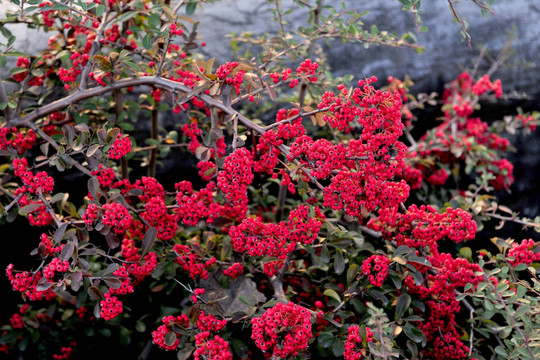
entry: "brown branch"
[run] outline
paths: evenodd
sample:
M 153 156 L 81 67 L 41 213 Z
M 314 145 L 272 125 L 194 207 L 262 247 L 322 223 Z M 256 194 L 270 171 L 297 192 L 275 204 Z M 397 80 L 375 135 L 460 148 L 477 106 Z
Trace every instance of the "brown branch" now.
M 151 113 L 151 133 L 150 135 L 151 139 L 157 140 L 158 138 L 159 111 L 157 109 L 153 109 Z M 157 161 L 157 154 L 158 148 L 154 148 L 150 150 L 150 156 L 148 168 L 148 177 L 155 177 L 156 173 Z

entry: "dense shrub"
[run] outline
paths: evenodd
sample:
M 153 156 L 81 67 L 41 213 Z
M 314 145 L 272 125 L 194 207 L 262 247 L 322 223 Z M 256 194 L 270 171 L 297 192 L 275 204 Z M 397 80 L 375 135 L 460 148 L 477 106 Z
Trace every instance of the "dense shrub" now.
M 180 359 L 282 358 L 531 359 L 539 357 L 538 248 L 534 240 L 517 235 L 515 239 L 493 238 L 493 245 L 473 243 L 477 232 L 492 219 L 538 230 L 540 221 L 522 218 L 497 202 L 496 193 L 510 188 L 514 180 L 512 163 L 506 158 L 511 146 L 503 131 L 535 131 L 539 114 L 522 112 L 490 124 L 476 115 L 482 101 L 491 101 L 504 94 L 500 80 L 465 71 L 447 86 L 441 97 L 409 94 L 410 79 L 334 78 L 326 65 L 320 41 L 329 38 L 360 43 L 423 49 L 414 42 L 414 33 L 397 36 L 374 27 L 365 31 L 357 14 L 315 2 L 296 1 L 290 10 L 307 12 L 309 20 L 294 32 L 285 23 L 289 12 L 280 1 L 269 1 L 281 30 L 277 36 L 233 36 L 238 59 L 220 64 L 199 54 L 198 23 L 191 18 L 199 1 L 62 2 L 11 0 L 19 9 L 2 21 L 2 33 L 8 38 L 0 58 L 4 67 L 9 56 L 18 58 L 0 87 L 1 223 L 23 219 L 36 230 L 31 262 L 13 249 L 6 273 L 14 292 L 20 293 L 21 304 L 3 326 L 0 351 L 14 357 L 57 359 L 130 356 L 171 355 Z M 12 49 L 14 38 L 6 25 L 20 22 L 51 32 L 49 43 L 39 56 L 29 56 Z M 443 121 L 417 138 L 412 135 L 423 107 L 440 106 Z M 400 1 L 411 12 L 420 2 Z M 467 23 L 454 12 L 465 36 Z M 475 1 L 484 11 L 488 5 Z

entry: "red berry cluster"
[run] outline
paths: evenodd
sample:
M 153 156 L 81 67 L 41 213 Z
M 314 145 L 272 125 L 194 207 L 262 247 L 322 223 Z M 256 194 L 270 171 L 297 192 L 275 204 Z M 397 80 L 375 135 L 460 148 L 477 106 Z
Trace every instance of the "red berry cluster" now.
M 37 286 L 40 281 L 43 277 L 42 272 L 31 273 L 27 271 L 15 273 L 14 275 L 13 270 L 14 267 L 13 264 L 9 264 L 6 270 L 6 274 L 11 283 L 14 290 L 22 293 L 27 298 L 33 301 L 38 301 L 43 299 L 48 300 L 52 299 L 56 297 L 56 295 L 50 288 L 44 291 L 37 290 Z
M 21 209 L 29 205 L 41 205 L 36 208 L 28 213 L 28 220 L 31 226 L 46 226 L 51 224 L 53 220 L 51 214 L 47 210 L 41 199 L 35 201 L 33 200 L 25 194 L 23 194 L 18 203 Z M 20 189 L 19 187 L 16 191 Z
M 232 278 L 233 279 L 237 278 L 238 277 L 243 274 L 244 270 L 244 268 L 242 264 L 240 263 L 235 263 L 223 271 L 223 274 Z
M 17 60 L 16 66 L 20 68 L 24 68 L 28 69 L 30 66 L 30 60 L 24 57 L 19 57 Z M 24 71 L 12 75 L 12 78 L 17 82 L 21 82 L 26 79 L 28 75 L 28 71 Z
M 13 329 L 22 329 L 24 326 L 24 320 L 21 314 L 15 313 L 10 317 L 10 325 L 11 325 Z
M 134 183 L 133 188 L 138 189 L 142 191 L 142 195 L 139 195 L 139 200 L 145 203 L 149 202 L 152 197 L 158 197 L 164 200 L 165 198 L 165 191 L 163 187 L 155 178 L 143 176 L 142 178 L 138 180 Z
M 438 212 L 434 207 L 422 205 L 420 208 L 413 204 L 407 210 L 404 214 L 395 214 L 390 217 L 382 218 L 378 219 L 389 228 L 383 226 L 382 231 L 385 236 L 389 238 L 395 238 L 398 245 L 404 245 L 414 248 L 427 250 L 434 255 L 438 255 L 438 241 L 446 237 L 457 243 L 474 238 L 477 230 L 477 225 L 469 213 L 459 208 L 456 209 L 448 208 L 443 212 Z M 370 221 L 367 226 L 371 226 L 376 222 Z
M 272 73 L 269 75 L 272 79 L 274 83 L 278 83 L 280 80 L 287 81 L 289 77 L 292 72 L 292 69 L 290 68 L 286 68 L 280 73 Z M 296 85 L 298 82 L 299 81 L 296 81 Z
M 454 81 L 449 84 L 443 94 L 444 121 L 437 127 L 426 133 L 420 140 L 414 150 L 410 154 L 410 159 L 415 159 L 424 179 L 435 185 L 440 186 L 444 185 L 449 174 L 454 169 L 471 163 L 471 159 L 476 166 L 476 170 L 480 175 L 487 172 L 494 174 L 496 179 L 490 181 L 491 185 L 497 190 L 510 187 L 514 180 L 512 173 L 513 167 L 508 160 L 501 158 L 501 153 L 509 149 L 509 140 L 497 135 L 496 130 L 480 119 L 471 117 L 474 110 L 473 106 L 478 100 L 478 96 L 488 91 L 495 91 L 495 96 L 499 97 L 502 93 L 499 79 L 492 83 L 486 75 L 476 82 L 465 71 Z M 478 151 L 478 145 L 485 146 L 486 150 Z M 441 165 L 424 165 L 428 163 Z M 447 131 L 450 127 L 453 131 Z
M 481 95 L 489 91 L 493 91 L 496 98 L 500 97 L 502 94 L 502 87 L 500 79 L 494 80 L 496 81 L 492 83 L 488 75 L 483 75 L 472 87 L 472 91 L 477 95 Z
M 306 59 L 300 64 L 296 70 L 297 73 L 299 77 L 305 77 L 311 82 L 316 82 L 318 79 L 318 77 L 313 75 L 316 75 L 318 67 L 318 63 L 310 61 L 312 60 L 310 59 Z
M 227 201 L 220 209 L 220 214 L 229 218 L 234 218 L 241 219 L 246 218 L 248 201 L 247 188 L 252 182 L 254 176 L 252 170 L 252 166 L 253 162 L 252 155 L 246 148 L 239 148 L 226 158 L 222 170 L 218 173 L 217 186 L 222 191 Z
M 364 346 L 364 343 L 368 343 L 373 341 L 373 334 L 372 330 L 368 327 L 365 328 L 366 334 L 366 339 L 363 339 L 360 335 L 360 327 L 357 325 L 353 325 L 348 328 L 348 335 L 344 345 L 345 347 L 344 353 L 343 355 L 345 360 L 359 360 L 365 357 L 367 350 Z
M 150 252 L 144 256 L 142 263 L 139 263 L 140 260 L 137 260 L 137 263 L 130 263 L 129 265 L 125 265 L 127 269 L 129 274 L 133 277 L 132 284 L 134 286 L 142 282 L 146 278 L 150 275 L 155 268 L 157 264 L 157 256 L 154 252 Z M 140 259 L 140 255 L 138 254 L 134 258 Z
M 132 144 L 129 136 L 125 135 L 118 134 L 112 145 L 109 147 L 108 154 L 111 159 L 115 159 L 117 160 L 125 156 L 130 152 L 132 148 Z
M 188 148 L 189 152 L 195 153 L 196 149 L 200 147 L 201 145 L 200 140 L 199 142 L 198 137 L 202 135 L 202 131 L 198 126 L 196 122 L 192 122 L 188 125 L 187 123 L 183 125 L 181 129 L 185 136 L 189 138 L 190 140 L 190 144 Z
M 168 350 L 175 350 L 179 346 L 180 340 L 177 338 L 171 345 L 167 345 L 165 341 L 165 337 L 167 333 L 172 332 L 172 327 L 177 326 L 184 329 L 188 328 L 190 324 L 189 319 L 186 314 L 174 317 L 173 315 L 162 317 L 162 323 L 156 330 L 152 332 L 152 338 L 154 343 L 163 349 Z
M 289 242 L 288 230 L 284 222 L 277 223 L 265 223 L 261 217 L 250 217 L 243 220 L 239 225 L 231 227 L 229 231 L 234 250 L 242 253 L 246 253 L 251 256 L 270 256 L 284 259 L 288 253 L 294 250 L 296 243 Z
M 58 258 L 53 258 L 53 260 L 44 268 L 43 273 L 46 279 L 51 279 L 54 277 L 55 273 L 64 273 L 68 271 L 69 267 L 69 261 L 67 260 L 63 260 L 63 261 Z
M 53 26 L 55 17 L 52 14 L 56 11 L 52 10 L 43 10 L 39 12 L 42 14 L 43 18 L 43 22 L 46 26 L 50 27 Z M 51 8 L 53 4 L 49 1 L 44 1 L 39 4 L 38 7 L 42 8 L 46 6 L 51 6 Z
M 204 311 L 201 311 L 198 318 L 196 323 L 198 328 L 203 331 L 219 331 L 225 327 L 227 323 L 226 319 L 219 320 L 214 316 L 210 314 L 206 314 Z
M 108 189 L 112 187 L 113 187 L 113 183 L 115 182 L 116 176 L 113 169 L 111 168 L 106 168 L 101 164 L 99 164 L 98 169 L 93 170 L 91 171 L 92 175 L 96 177 L 97 178 L 101 188 L 104 189 Z
M 193 187 L 191 183 L 187 181 L 183 181 L 174 185 L 178 192 L 176 197 L 178 207 L 175 209 L 176 213 L 177 221 L 189 226 L 195 226 L 203 218 L 213 217 L 213 214 L 217 211 L 216 206 L 218 205 L 213 202 L 213 192 L 216 186 L 214 182 L 209 182 L 206 187 L 197 192 L 193 192 Z
M 318 179 L 326 178 L 330 176 L 333 171 L 341 169 L 345 164 L 345 160 L 347 149 L 343 144 L 334 145 L 329 141 L 325 139 L 319 139 L 315 141 L 307 135 L 299 136 L 291 145 L 290 152 L 288 156 L 289 161 L 298 158 L 310 171 L 312 176 Z
M 372 255 L 362 262 L 362 273 L 366 276 L 368 276 L 369 281 L 372 285 L 377 287 L 381 287 L 388 274 L 388 268 L 390 263 L 390 259 L 385 255 Z
M 461 340 L 457 328 L 456 315 L 460 310 L 459 303 L 456 299 L 456 290 L 468 284 L 478 285 L 482 280 L 482 276 L 475 274 L 482 272 L 478 264 L 472 264 L 463 258 L 455 259 L 449 254 L 442 253 L 428 258 L 435 273 L 428 273 L 426 269 L 420 269 L 427 277 L 426 285 L 416 283 L 414 279 L 410 276 L 404 279 L 410 293 L 417 295 L 426 303 L 429 311 L 425 311 L 424 321 L 418 325 L 425 335 L 428 345 L 423 351 L 425 355 L 438 360 L 449 359 L 467 359 L 469 349 Z
M 24 186 L 17 188 L 16 195 L 27 192 L 35 194 L 39 191 L 44 194 L 49 193 L 53 191 L 54 183 L 54 179 L 50 176 L 44 171 L 38 173 L 34 175 L 32 171 L 28 170 L 28 163 L 26 158 L 22 158 L 20 159 L 16 158 L 13 160 L 14 174 L 17 176 L 23 181 Z
M 197 303 L 199 296 L 205 293 L 207 291 L 203 288 L 195 288 L 192 293 L 191 300 L 194 304 Z
M 511 247 L 508 252 L 507 257 L 514 257 L 514 261 L 509 259 L 510 264 L 515 267 L 520 264 L 525 264 L 529 267 L 531 263 L 540 261 L 540 252 L 533 252 L 536 247 L 536 243 L 531 239 L 526 239 L 521 241 L 521 243 L 513 243 Z
M 313 213 L 314 217 L 309 215 L 309 207 L 305 205 L 299 205 L 298 207 L 290 212 L 287 224 L 290 241 L 294 243 L 311 244 L 316 240 L 322 224 L 318 219 L 325 220 L 326 218 L 319 208 L 320 207 L 315 207 Z
M 223 65 L 219 66 L 216 72 L 216 75 L 219 80 L 223 81 L 227 84 L 232 84 L 235 89 L 237 94 L 239 94 L 241 85 L 242 85 L 245 72 L 244 70 L 237 70 L 238 66 L 239 66 L 238 62 L 234 61 L 235 62 L 229 62 Z
M 72 354 L 73 349 L 72 346 L 68 346 L 66 347 L 62 347 L 60 351 L 60 354 L 53 354 L 53 360 L 66 360 L 70 358 Z
M 101 309 L 100 310 L 100 317 L 106 320 L 110 320 L 114 318 L 123 312 L 123 304 L 116 296 L 112 296 L 110 292 L 106 292 L 104 295 L 104 299 L 100 302 Z
M 38 246 L 38 253 L 42 254 L 42 256 L 49 255 L 54 255 L 60 253 L 62 249 L 65 245 L 63 244 L 57 247 L 53 246 L 53 242 L 51 238 L 44 233 L 42 233 L 40 237 L 40 242 Z
M 122 204 L 113 202 L 113 203 L 104 204 L 102 207 L 103 213 L 101 220 L 104 225 L 113 227 L 115 233 L 123 234 L 129 226 L 133 219 L 129 212 Z
M 171 23 L 170 26 L 169 25 L 171 35 L 177 36 L 181 36 L 183 34 L 183 30 L 177 27 L 178 26 L 174 23 Z
M 30 129 L 26 130 L 21 128 L 21 129 L 5 127 L 0 127 L 0 150 L 8 150 L 10 147 L 16 150 L 18 154 L 22 155 L 25 151 L 31 149 L 35 145 L 36 141 L 36 135 L 34 130 Z
M 81 74 L 82 70 L 87 63 L 89 59 L 89 55 L 86 53 L 74 52 L 71 56 L 72 65 L 70 69 L 60 68 L 58 74 L 60 80 L 67 84 L 65 86 L 66 90 L 68 90 L 70 86 L 66 83 L 75 82 L 77 77 Z
M 185 271 L 189 273 L 193 280 L 199 278 L 203 279 L 207 279 L 209 275 L 207 269 L 212 266 L 216 261 L 216 257 L 211 257 L 208 261 L 204 261 L 198 253 L 193 250 L 187 245 L 175 244 L 174 247 L 174 251 L 177 257 L 174 261 L 179 264 L 183 271 Z
M 286 304 L 278 303 L 273 307 L 266 310 L 261 317 L 252 318 L 252 334 L 251 338 L 255 341 L 255 345 L 264 352 L 266 357 L 274 356 L 278 358 L 287 358 L 290 356 L 296 356 L 298 352 L 307 348 L 309 340 L 312 336 L 311 329 L 311 313 L 302 306 L 290 302 Z
M 169 240 L 173 238 L 176 233 L 177 228 L 177 224 L 174 216 L 168 213 L 163 198 L 158 196 L 156 196 L 149 199 L 145 206 L 146 211 L 141 213 L 140 217 L 144 219 L 151 226 L 157 230 L 157 237 L 162 240 Z
M 98 217 L 99 208 L 98 204 L 94 203 L 90 203 L 87 207 L 84 214 L 83 215 L 83 219 L 86 225 L 90 226 L 94 224 L 95 221 L 97 221 Z
M 285 262 L 284 259 L 279 259 L 277 260 L 268 261 L 264 263 L 263 264 L 263 270 L 264 274 L 270 277 L 277 275 L 283 267 Z
M 126 268 L 120 267 L 112 273 L 122 282 L 118 287 L 113 287 L 109 288 L 109 292 L 114 295 L 125 295 L 133 292 L 134 291 L 133 287 L 130 282 L 129 274 Z
M 219 336 L 215 335 L 212 339 L 209 331 L 203 331 L 195 336 L 195 344 L 197 347 L 193 354 L 195 360 L 232 360 L 232 355 L 229 349 L 229 343 Z

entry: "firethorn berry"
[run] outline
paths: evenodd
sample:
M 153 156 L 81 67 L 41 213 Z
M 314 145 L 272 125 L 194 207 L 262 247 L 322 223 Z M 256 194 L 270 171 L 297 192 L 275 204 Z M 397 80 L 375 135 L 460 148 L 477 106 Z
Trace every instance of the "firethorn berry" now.
M 304 205 L 299 205 L 298 207 L 290 212 L 287 224 L 289 231 L 289 235 L 290 241 L 305 244 L 310 244 L 315 241 L 321 228 L 322 222 L 316 219 L 317 218 L 324 220 L 326 219 L 325 215 L 320 211 L 319 207 L 314 207 L 314 213 L 315 217 L 311 217 L 309 214 L 309 207 Z
M 108 154 L 111 159 L 117 160 L 127 155 L 132 149 L 132 145 L 131 141 L 127 135 L 118 134 L 112 145 L 109 147 Z
M 16 313 L 12 315 L 10 319 L 10 323 L 13 329 L 22 329 L 24 326 L 24 322 L 23 317 L 19 314 Z
M 348 335 L 344 345 L 345 347 L 344 353 L 343 355 L 345 360 L 359 360 L 365 357 L 366 351 L 363 345 L 364 344 L 364 340 L 368 343 L 373 341 L 373 334 L 372 330 L 368 327 L 366 327 L 366 339 L 362 339 L 360 335 L 360 327 L 357 325 L 353 325 L 348 328 Z
M 106 320 L 110 320 L 114 318 L 123 312 L 123 304 L 116 296 L 112 296 L 110 292 L 106 292 L 104 295 L 104 299 L 100 303 L 101 308 L 100 313 L 100 317 Z
M 244 270 L 244 268 L 242 264 L 240 263 L 235 263 L 223 271 L 223 274 L 228 276 L 234 279 L 243 274 Z
M 175 208 L 177 221 L 189 226 L 195 226 L 203 218 L 211 217 L 214 211 L 215 213 L 217 204 L 214 203 L 212 194 L 216 186 L 214 182 L 209 182 L 206 187 L 197 192 L 194 192 L 191 182 L 183 181 L 174 185 L 178 192 L 176 196 L 178 208 L 176 210 Z
M 165 341 L 165 337 L 167 333 L 171 332 L 176 335 L 172 329 L 173 325 L 184 329 L 188 328 L 190 324 L 189 319 L 186 314 L 174 317 L 173 315 L 162 317 L 162 323 L 156 330 L 152 332 L 153 343 L 166 350 L 175 350 L 179 346 L 180 340 L 176 337 L 175 341 L 171 344 L 167 345 Z
M 388 267 L 390 263 L 390 259 L 385 255 L 372 255 L 365 260 L 362 264 L 362 273 L 367 276 L 371 284 L 377 287 L 381 287 L 388 274 Z
M 215 335 L 211 340 L 209 331 L 203 331 L 195 336 L 195 344 L 197 348 L 193 354 L 195 360 L 211 360 L 209 359 L 218 360 L 232 360 L 232 355 L 229 349 L 229 343 L 219 336 Z
M 276 257 L 283 259 L 296 247 L 296 243 L 290 242 L 286 225 L 282 221 L 278 224 L 274 223 L 264 223 L 262 218 L 258 217 L 256 218 L 250 217 L 245 219 L 237 226 L 232 226 L 229 232 L 232 242 L 234 250 L 240 252 L 253 256 L 269 256 Z
M 514 261 L 509 259 L 510 264 L 515 267 L 520 264 L 525 264 L 528 266 L 530 266 L 532 262 L 536 262 L 540 261 L 540 252 L 535 253 L 534 250 L 537 244 L 531 239 L 526 239 L 519 243 L 513 243 L 512 246 L 508 252 L 507 257 L 514 257 Z
M 188 272 L 194 281 L 196 278 L 207 279 L 209 275 L 207 269 L 211 266 L 216 262 L 216 258 L 212 257 L 208 260 L 204 261 L 199 254 L 198 254 L 187 245 L 175 244 L 174 247 L 174 252 L 177 257 L 175 262 L 180 265 L 181 270 Z
M 252 334 L 251 338 L 255 341 L 255 345 L 264 352 L 269 351 L 274 356 L 278 358 L 286 358 L 290 356 L 296 356 L 298 352 L 307 348 L 310 339 L 312 335 L 311 326 L 311 313 L 300 305 L 290 302 L 286 304 L 278 303 L 273 307 L 266 310 L 261 317 L 256 317 L 251 319 L 252 327 Z
M 207 291 L 203 288 L 195 288 L 193 291 L 191 298 L 191 300 L 194 304 L 197 303 L 198 299 L 198 297 L 206 292 Z
M 113 184 L 115 181 L 116 176 L 114 170 L 111 168 L 106 168 L 101 164 L 99 164 L 98 169 L 94 170 L 92 170 L 91 174 L 97 178 L 101 188 L 103 189 L 107 189 L 113 186 Z
M 210 314 L 206 314 L 204 311 L 200 311 L 196 324 L 199 329 L 203 331 L 219 331 L 225 327 L 227 323 L 226 319 L 219 320 L 214 316 Z
M 245 148 L 238 148 L 237 150 L 225 158 L 223 170 L 219 171 L 217 181 L 218 188 L 222 191 L 227 201 L 225 204 L 220 207 L 220 214 L 229 218 L 233 218 L 242 219 L 246 217 L 247 213 L 248 196 L 247 193 L 248 186 L 252 183 L 254 176 L 252 170 L 253 160 L 253 156 L 250 151 Z
M 53 354 L 53 360 L 65 360 L 69 359 L 72 355 L 72 350 L 73 350 L 71 346 L 67 347 L 62 347 L 60 351 L 60 354 Z
M 43 203 L 41 199 L 36 201 L 33 200 L 25 194 L 23 194 L 18 203 L 20 208 L 30 205 L 38 204 L 42 205 L 31 211 L 28 215 L 28 220 L 31 226 L 46 226 L 52 223 L 52 217 Z M 15 192 L 16 196 L 26 191 L 26 187 L 24 186 L 18 188 Z
M 121 203 L 111 203 L 105 204 L 102 206 L 103 214 L 101 220 L 104 225 L 113 227 L 113 230 L 117 233 L 124 233 L 129 226 L 133 219 L 129 212 Z
M 61 273 L 66 272 L 69 268 L 69 261 L 67 260 L 63 260 L 63 261 L 58 258 L 53 258 L 53 260 L 44 268 L 43 273 L 46 279 L 51 279 L 54 277 L 55 273 Z
M 162 197 L 158 196 L 154 196 L 146 203 L 145 208 L 146 211 L 141 213 L 140 217 L 144 219 L 151 226 L 157 230 L 157 237 L 162 240 L 169 240 L 173 238 L 177 229 L 177 225 L 173 215 L 167 213 L 166 206 Z
M 311 82 L 315 82 L 318 80 L 317 76 L 309 76 L 311 75 L 315 75 L 317 71 L 319 65 L 315 62 L 311 62 L 311 59 L 307 59 L 301 63 L 297 69 L 297 73 L 300 77 L 305 76 Z
M 34 174 L 28 170 L 28 163 L 25 157 L 20 159 L 16 158 L 13 160 L 14 174 L 22 180 L 24 186 L 17 189 L 17 195 L 21 193 L 27 192 L 33 194 L 37 194 L 38 190 L 45 194 L 53 191 L 54 183 L 54 179 L 45 172 L 44 171 Z
M 52 255 L 60 253 L 62 249 L 62 248 L 66 245 L 62 244 L 58 246 L 57 247 L 53 246 L 53 242 L 51 238 L 44 233 L 42 233 L 40 238 L 40 242 L 38 246 L 38 251 L 44 255 Z
M 127 268 L 128 272 L 133 278 L 132 283 L 132 287 L 142 282 L 146 278 L 150 275 L 155 268 L 157 264 L 157 256 L 154 252 L 150 252 L 144 256 L 142 263 L 132 263 L 128 265 L 126 263 L 125 267 Z
M 263 265 L 263 271 L 267 276 L 271 277 L 277 275 L 284 265 L 284 261 L 285 260 L 281 259 L 280 260 L 276 260 L 265 262 Z
M 432 184 L 437 186 L 441 186 L 444 185 L 449 176 L 448 172 L 444 169 L 440 168 L 431 174 L 427 179 L 428 182 Z
M 125 295 L 130 293 L 134 290 L 129 277 L 129 274 L 126 268 L 122 267 L 119 268 L 113 272 L 113 275 L 117 277 L 121 282 L 120 286 L 116 288 L 111 287 L 108 291 L 112 294 L 121 295 Z
M 99 208 L 97 204 L 95 203 L 89 203 L 87 207 L 85 212 L 83 215 L 83 219 L 86 225 L 92 225 L 98 218 L 98 214 Z

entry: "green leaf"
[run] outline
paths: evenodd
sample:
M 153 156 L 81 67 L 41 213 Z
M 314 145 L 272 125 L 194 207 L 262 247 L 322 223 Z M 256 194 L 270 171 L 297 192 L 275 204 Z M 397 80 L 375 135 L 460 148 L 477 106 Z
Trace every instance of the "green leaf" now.
M 521 317 L 526 314 L 527 314 L 531 311 L 531 307 L 527 305 L 521 305 L 516 311 L 514 315 L 514 316 L 516 319 Z
M 100 4 L 101 5 L 98 5 L 95 11 L 96 11 L 96 17 L 101 17 L 101 16 L 104 12 L 105 11 L 105 7 L 104 6 Z
M 508 358 L 508 353 L 500 346 L 496 346 L 498 347 L 495 347 L 494 351 L 499 355 L 504 356 L 502 357 Z
M 248 357 L 249 353 L 249 349 L 248 346 L 242 341 L 234 338 L 230 340 L 231 344 L 234 352 L 238 357 L 243 359 Z
M 339 275 L 340 274 L 344 271 L 345 266 L 345 262 L 343 254 L 341 250 L 336 249 L 336 253 L 334 257 L 334 269 L 335 273 Z
M 143 254 L 146 254 L 150 249 L 154 243 L 157 235 L 157 230 L 154 228 L 149 228 L 145 235 L 143 239 L 142 248 L 141 250 Z
M 410 324 L 405 324 L 407 325 L 403 326 L 403 330 L 407 337 L 416 343 L 422 343 L 422 346 L 425 346 L 426 340 L 424 333 L 421 330 L 414 326 Z
M 405 255 L 411 253 L 412 251 L 408 246 L 402 245 L 395 249 L 392 257 L 395 257 Z
M 334 356 L 339 357 L 343 356 L 345 348 L 344 343 L 344 341 L 340 338 L 336 338 L 336 339 L 332 347 L 332 351 L 334 355 Z
M 26 215 L 36 210 L 42 206 L 42 204 L 40 203 L 33 203 L 23 207 L 19 212 L 22 215 Z
M 356 277 L 359 271 L 359 267 L 357 264 L 354 264 L 350 265 L 347 271 L 347 284 L 350 285 L 350 284 Z
M 411 298 L 409 294 L 402 294 L 398 299 L 396 304 L 395 319 L 396 320 L 401 319 L 406 310 L 408 309 L 411 303 Z
M 135 16 L 138 12 L 139 11 L 129 11 L 121 15 L 117 18 L 117 22 L 125 22 Z
M 467 259 L 471 259 L 472 257 L 472 251 L 470 247 L 463 247 L 459 250 L 459 254 L 463 257 Z
M 318 343 L 323 347 L 326 348 L 328 348 L 333 345 L 333 344 L 335 340 L 335 335 L 331 333 L 325 332 L 322 333 L 321 332 L 317 338 Z
M 323 293 L 324 295 L 334 299 L 341 303 L 341 299 L 339 295 L 335 290 L 331 289 L 326 289 Z
M 195 0 L 190 0 L 188 4 L 186 6 L 186 13 L 187 15 L 191 15 L 194 14 L 195 11 L 197 6 L 197 1 Z

